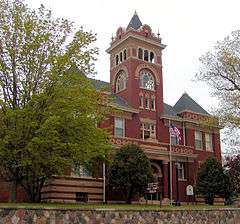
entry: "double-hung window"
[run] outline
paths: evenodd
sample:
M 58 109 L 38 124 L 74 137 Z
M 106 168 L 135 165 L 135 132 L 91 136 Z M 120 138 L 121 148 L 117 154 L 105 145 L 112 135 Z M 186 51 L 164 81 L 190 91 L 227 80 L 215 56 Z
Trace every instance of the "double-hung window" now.
M 114 124 L 114 136 L 117 137 L 124 137 L 124 123 L 125 123 L 123 118 L 115 117 Z
M 143 140 L 154 139 L 156 138 L 156 128 L 154 124 L 144 123 L 142 123 L 141 126 L 141 137 Z
M 202 133 L 200 131 L 196 130 L 195 131 L 195 148 L 201 150 L 202 148 Z
M 213 151 L 212 136 L 213 135 L 209 133 L 205 133 L 205 137 L 206 151 Z
M 184 162 L 183 164 L 183 162 L 179 162 L 175 165 L 177 165 L 178 173 L 178 179 L 183 179 L 181 180 L 185 179 Z

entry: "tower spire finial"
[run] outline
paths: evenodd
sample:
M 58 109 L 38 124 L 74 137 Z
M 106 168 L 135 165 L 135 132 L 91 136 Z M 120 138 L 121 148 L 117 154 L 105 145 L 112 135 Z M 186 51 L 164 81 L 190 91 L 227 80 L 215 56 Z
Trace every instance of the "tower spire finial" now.
M 137 15 L 137 11 L 135 9 L 134 15 Z

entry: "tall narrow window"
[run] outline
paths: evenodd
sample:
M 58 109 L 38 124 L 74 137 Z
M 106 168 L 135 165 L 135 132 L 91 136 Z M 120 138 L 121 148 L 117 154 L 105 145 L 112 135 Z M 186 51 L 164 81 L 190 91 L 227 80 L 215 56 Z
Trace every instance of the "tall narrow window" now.
M 115 117 L 114 124 L 114 136 L 117 137 L 124 137 L 124 120 L 123 118 Z
M 144 61 L 149 61 L 149 54 L 148 50 L 144 50 Z
M 119 57 L 120 56 L 116 55 L 116 65 L 120 64 L 119 63 Z
M 124 61 L 123 60 L 123 56 L 121 51 L 120 53 L 120 62 Z
M 127 57 L 127 52 L 125 48 L 124 51 L 124 57 L 123 55 L 124 59 L 125 61 Z
M 205 139 L 206 147 L 206 151 L 213 151 L 212 136 L 213 135 L 209 133 L 205 133 Z
M 149 109 L 149 97 L 146 97 L 145 100 L 145 108 L 148 109 Z
M 196 130 L 195 131 L 195 147 L 196 149 L 200 149 L 201 151 L 202 147 L 202 135 L 200 131 Z
M 153 64 L 154 60 L 154 53 L 152 52 L 150 52 L 150 62 L 152 62 Z
M 138 50 L 138 58 L 142 60 L 143 58 L 143 50 L 144 49 L 140 48 Z
M 152 98 L 151 101 L 151 110 L 155 111 L 156 110 L 155 99 L 156 98 Z
M 144 108 L 144 98 L 141 94 L 139 97 L 139 102 L 140 108 Z
M 177 162 L 176 167 L 177 165 L 178 173 L 178 179 L 183 180 L 185 179 L 184 163 L 182 162 Z

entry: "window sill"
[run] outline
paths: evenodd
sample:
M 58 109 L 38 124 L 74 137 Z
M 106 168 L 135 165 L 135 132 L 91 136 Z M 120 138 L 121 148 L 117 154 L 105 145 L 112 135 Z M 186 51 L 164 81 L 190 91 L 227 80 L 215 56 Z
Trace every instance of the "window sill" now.
M 213 153 L 215 151 L 208 149 L 206 149 L 206 153 L 207 152 Z
M 203 151 L 203 149 L 201 148 L 194 148 L 198 151 Z
M 179 178 L 178 181 L 187 181 L 187 179 L 183 179 Z
M 141 87 L 138 88 L 149 91 L 155 92 L 155 89 L 149 89 Z
M 125 87 L 124 89 L 117 91 L 114 93 L 118 93 L 122 92 L 128 88 Z
M 114 135 L 113 137 L 118 138 L 125 138 L 125 136 L 118 136 Z

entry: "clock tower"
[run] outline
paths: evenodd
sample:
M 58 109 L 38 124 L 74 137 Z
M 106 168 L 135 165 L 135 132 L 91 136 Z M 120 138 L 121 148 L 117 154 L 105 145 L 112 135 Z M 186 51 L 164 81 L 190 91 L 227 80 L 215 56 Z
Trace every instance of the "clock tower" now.
M 119 27 L 117 30 L 115 37 L 112 38 L 111 46 L 106 50 L 110 55 L 110 79 L 111 91 L 124 99 L 132 108 L 139 110 L 138 116 L 138 120 L 150 119 L 155 122 L 155 128 L 158 126 L 157 123 L 163 111 L 163 89 L 162 66 L 162 51 L 166 46 L 161 43 L 161 39 L 159 34 L 155 35 L 149 25 L 142 24 L 136 11 L 128 24 L 127 28 Z M 134 137 L 138 138 L 139 134 L 136 133 Z

